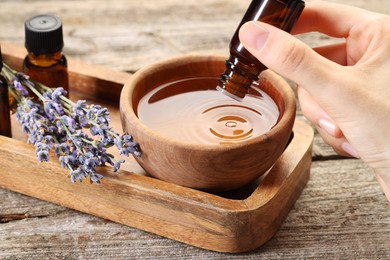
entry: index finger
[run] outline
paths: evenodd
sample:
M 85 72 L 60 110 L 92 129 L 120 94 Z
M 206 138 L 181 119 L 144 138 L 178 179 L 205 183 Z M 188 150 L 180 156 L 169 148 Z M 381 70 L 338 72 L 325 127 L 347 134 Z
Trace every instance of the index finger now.
M 321 1 L 307 2 L 307 4 L 295 26 L 292 33 L 297 34 L 309 32 L 320 32 L 333 37 L 339 38 L 343 38 L 348 36 L 351 29 L 355 24 L 362 21 L 366 17 L 371 16 L 372 12 L 366 10 L 351 6 Z

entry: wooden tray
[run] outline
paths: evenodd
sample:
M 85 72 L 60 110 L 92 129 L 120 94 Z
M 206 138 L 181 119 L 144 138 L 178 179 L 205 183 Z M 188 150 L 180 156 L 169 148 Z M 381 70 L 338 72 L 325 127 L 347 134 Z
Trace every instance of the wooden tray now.
M 0 187 L 11 190 L 137 228 L 198 247 L 221 252 L 243 252 L 257 248 L 270 239 L 277 231 L 293 205 L 301 193 L 309 178 L 310 173 L 313 132 L 310 126 L 301 121 L 296 121 L 292 140 L 281 157 L 267 175 L 255 182 L 238 190 L 221 194 L 213 194 L 171 184 L 148 176 L 138 165 L 133 158 L 126 158 L 126 164 L 118 174 L 113 174 L 111 167 L 102 167 L 97 171 L 105 176 L 100 186 L 87 182 L 72 184 L 69 179 L 67 171 L 61 168 L 56 158 L 52 156 L 49 163 L 39 163 L 34 153 L 34 146 L 25 143 L 25 138 L 16 122 L 13 122 L 13 138 L 0 137 Z M 107 68 L 85 64 L 70 60 L 69 62 L 71 89 L 71 99 L 75 100 L 80 98 L 99 103 L 109 108 L 114 128 L 120 132 L 120 123 L 118 105 L 120 91 L 124 82 L 130 78 L 130 74 L 114 71 Z M 2 43 L 2 49 L 5 63 L 20 71 L 25 52 L 24 48 Z

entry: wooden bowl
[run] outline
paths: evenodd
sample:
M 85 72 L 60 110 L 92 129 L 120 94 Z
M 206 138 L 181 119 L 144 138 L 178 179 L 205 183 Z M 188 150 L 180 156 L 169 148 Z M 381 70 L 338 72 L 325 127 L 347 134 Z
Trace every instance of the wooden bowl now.
M 165 60 L 146 67 L 136 72 L 130 80 L 126 82 L 120 97 L 120 111 L 123 130 L 133 136 L 135 141 L 139 143 L 142 151 L 142 156 L 136 159 L 146 172 L 159 179 L 172 183 L 192 188 L 210 191 L 224 191 L 238 188 L 255 180 L 268 171 L 281 155 L 289 140 L 294 122 L 295 116 L 295 96 L 288 83 L 275 73 L 269 70 L 262 72 L 260 77 L 261 89 L 273 98 L 279 109 L 280 114 L 277 124 L 265 134 L 242 142 L 222 145 L 214 144 L 190 144 L 164 136 L 144 125 L 139 119 L 136 114 L 138 103 L 143 96 L 155 88 L 167 83 L 182 79 L 202 77 L 214 77 L 218 78 L 225 68 L 225 57 L 186 55 Z

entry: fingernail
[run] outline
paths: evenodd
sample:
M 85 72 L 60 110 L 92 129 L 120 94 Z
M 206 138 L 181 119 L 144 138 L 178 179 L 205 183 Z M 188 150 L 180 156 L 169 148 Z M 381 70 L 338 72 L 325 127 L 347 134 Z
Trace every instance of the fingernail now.
M 336 127 L 333 123 L 328 120 L 324 119 L 320 119 L 318 122 L 319 127 L 325 131 L 330 135 L 335 136 Z
M 352 146 L 349 142 L 344 142 L 344 144 L 343 142 L 341 146 L 343 150 L 343 151 L 356 158 L 359 158 L 359 154 L 357 152 Z
M 254 22 L 248 22 L 242 26 L 240 30 L 240 34 L 239 35 L 241 43 L 247 48 L 251 48 L 259 50 L 263 47 L 268 37 L 269 33 L 269 31 L 258 23 Z

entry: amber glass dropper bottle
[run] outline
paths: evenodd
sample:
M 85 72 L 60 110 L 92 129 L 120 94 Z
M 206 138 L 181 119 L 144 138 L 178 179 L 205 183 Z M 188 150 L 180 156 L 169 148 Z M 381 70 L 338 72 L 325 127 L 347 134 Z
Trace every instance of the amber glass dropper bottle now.
M 223 93 L 239 101 L 243 99 L 248 92 L 253 82 L 257 81 L 260 73 L 267 68 L 245 49 L 239 40 L 239 29 L 245 22 L 252 21 L 261 21 L 275 26 L 285 31 L 290 32 L 295 24 L 303 9 L 305 4 L 302 0 L 252 0 L 252 1 L 249 7 L 230 42 L 230 56 L 226 62 L 226 68 L 218 82 L 217 89 Z
M 11 127 L 10 112 L 9 102 L 8 89 L 8 85 L 7 81 L 4 76 L 1 75 L 1 72 L 3 67 L 3 63 L 1 50 L 1 46 L 0 45 L 0 135 L 6 136 L 8 137 L 12 137 Z
M 25 46 L 29 54 L 24 58 L 23 69 L 24 73 L 32 79 L 37 81 L 51 88 L 62 87 L 69 93 L 67 61 L 62 52 L 64 44 L 63 40 L 62 23 L 58 17 L 50 15 L 39 15 L 28 19 L 25 23 Z

